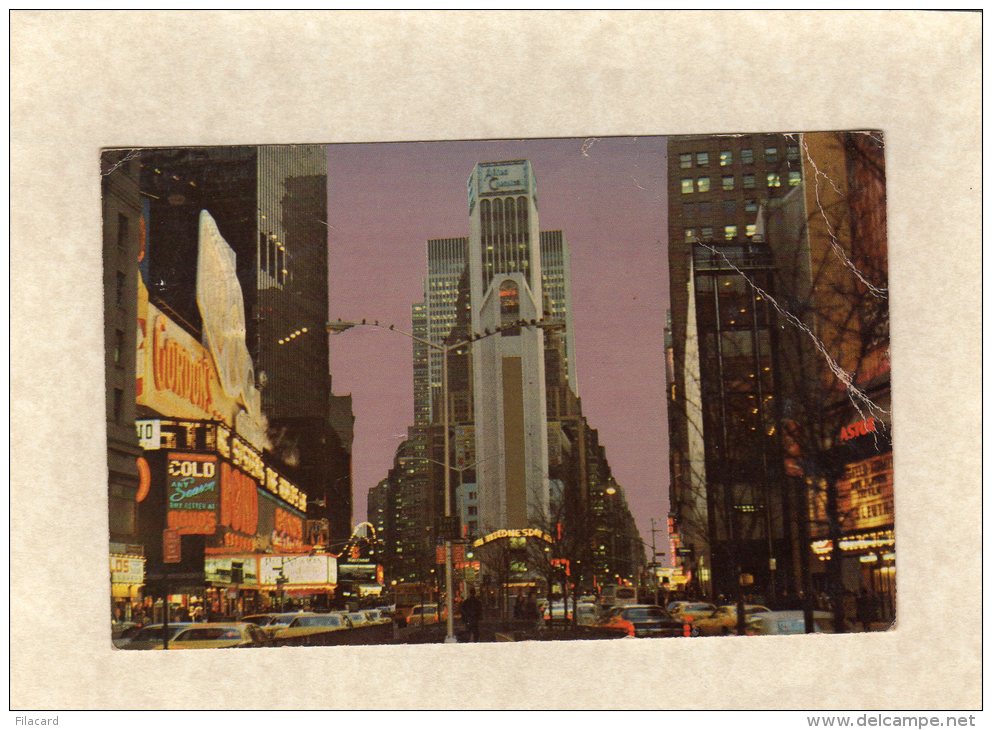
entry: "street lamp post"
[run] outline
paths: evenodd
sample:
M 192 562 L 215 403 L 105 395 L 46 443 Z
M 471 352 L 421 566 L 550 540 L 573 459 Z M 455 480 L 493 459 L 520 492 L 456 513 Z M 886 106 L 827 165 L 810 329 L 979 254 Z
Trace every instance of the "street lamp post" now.
M 363 320 L 359 322 L 345 321 L 339 319 L 335 322 L 329 322 L 326 327 L 329 334 L 337 334 L 357 326 L 370 326 L 398 333 L 441 353 L 442 359 L 442 399 L 443 403 L 444 455 L 445 552 L 445 582 L 447 621 L 445 643 L 453 643 L 457 641 L 454 630 L 452 543 L 449 527 L 452 515 L 451 502 L 449 413 L 448 372 L 447 362 L 449 353 L 462 347 L 469 346 L 476 341 L 501 333 L 504 328 L 527 327 L 531 326 L 549 329 L 559 329 L 564 327 L 564 323 L 545 320 L 521 320 L 498 327 L 494 331 L 486 330 L 484 334 L 473 333 L 468 339 L 451 344 L 439 344 L 398 329 L 393 325 L 385 326 L 376 321 Z

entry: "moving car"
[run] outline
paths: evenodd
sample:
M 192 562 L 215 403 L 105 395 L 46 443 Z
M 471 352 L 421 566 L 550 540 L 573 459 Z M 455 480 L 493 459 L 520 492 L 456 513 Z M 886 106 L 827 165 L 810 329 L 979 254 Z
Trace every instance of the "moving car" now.
M 431 605 L 422 605 L 414 606 L 410 615 L 407 621 L 407 625 L 426 625 L 439 623 L 444 618 L 443 613 L 439 614 L 437 605 L 429 604 Z
M 577 604 L 576 611 L 576 623 L 579 625 L 595 625 L 599 622 L 600 612 L 598 606 L 593 603 L 585 601 L 581 601 Z
M 708 616 L 699 617 L 694 619 L 693 625 L 700 635 L 728 635 L 737 632 L 737 604 L 729 604 L 719 607 Z M 766 606 L 747 604 L 744 608 L 746 622 L 748 616 L 760 613 L 766 613 L 770 611 Z
M 550 608 L 546 607 L 542 614 L 545 621 L 553 620 L 557 622 L 572 620 L 572 605 L 571 601 L 565 602 L 558 600 L 550 604 Z
M 694 621 L 700 618 L 712 615 L 717 608 L 714 604 L 702 602 L 683 602 L 670 611 L 673 618 L 684 621 L 688 616 L 690 621 Z
M 635 588 L 626 586 L 607 585 L 603 587 L 599 600 L 600 605 L 605 608 L 628 605 L 637 605 L 637 592 Z
M 683 627 L 681 621 L 674 618 L 658 605 L 636 604 L 628 606 L 617 606 L 609 610 L 600 623 L 601 626 L 623 630 L 630 637 L 675 637 L 683 635 Z
M 268 645 L 269 639 L 262 630 L 254 624 L 241 622 L 235 623 L 204 623 L 192 624 L 178 633 L 169 643 L 168 649 L 192 649 L 258 647 Z
M 142 628 L 132 636 L 130 640 L 117 647 L 126 650 L 138 650 L 161 649 L 165 637 L 164 625 L 160 623 L 146 626 Z M 168 627 L 168 635 L 171 640 L 178 633 L 192 624 L 189 623 L 170 623 Z

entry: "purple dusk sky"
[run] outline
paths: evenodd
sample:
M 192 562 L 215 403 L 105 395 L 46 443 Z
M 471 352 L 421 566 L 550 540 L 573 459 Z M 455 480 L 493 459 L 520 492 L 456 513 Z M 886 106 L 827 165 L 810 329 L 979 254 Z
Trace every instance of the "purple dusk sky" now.
M 664 137 L 561 139 L 330 145 L 328 151 L 330 319 L 375 320 L 410 331 L 412 303 L 423 299 L 427 239 L 468 235 L 467 180 L 476 162 L 527 159 L 532 162 L 538 189 L 540 230 L 562 229 L 571 250 L 573 315 L 578 379 L 584 414 L 599 433 L 616 480 L 624 487 L 644 541 L 651 544 L 650 518 L 658 518 L 663 530 L 668 509 L 668 474 L 663 331 L 668 300 L 666 166 L 666 143 Z M 356 423 L 353 449 L 354 521 L 365 520 L 368 489 L 385 477 L 413 419 L 412 341 L 397 334 L 370 328 L 357 328 L 331 337 L 331 369 L 335 394 L 352 394 Z M 665 536 L 659 535 L 658 550 L 665 550 Z

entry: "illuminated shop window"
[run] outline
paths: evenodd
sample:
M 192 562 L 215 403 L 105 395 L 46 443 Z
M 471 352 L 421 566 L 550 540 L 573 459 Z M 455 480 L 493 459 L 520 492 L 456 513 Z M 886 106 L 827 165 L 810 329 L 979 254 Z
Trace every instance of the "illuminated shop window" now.
M 720 151 L 720 166 L 730 166 L 733 162 L 733 155 L 732 151 Z
M 682 194 L 689 194 L 693 192 L 693 180 L 690 178 L 683 178 L 681 181 L 681 190 Z
M 697 191 L 701 193 L 705 192 L 709 192 L 710 188 L 710 179 L 707 175 L 706 177 L 699 177 L 697 180 Z

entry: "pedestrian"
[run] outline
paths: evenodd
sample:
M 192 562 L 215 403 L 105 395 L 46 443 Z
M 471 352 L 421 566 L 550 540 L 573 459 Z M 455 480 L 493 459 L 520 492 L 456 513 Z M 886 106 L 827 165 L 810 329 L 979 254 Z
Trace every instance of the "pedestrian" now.
M 527 602 L 522 589 L 518 591 L 518 592 L 513 609 L 513 618 L 517 620 L 523 619 L 526 609 Z
M 873 597 L 865 588 L 861 588 L 856 602 L 857 619 L 862 625 L 864 631 L 870 631 L 870 626 L 875 617 L 876 602 Z
M 480 624 L 482 616 L 483 608 L 481 601 L 477 598 L 474 588 L 470 588 L 468 597 L 462 601 L 460 608 L 462 619 L 467 629 L 470 636 L 470 640 L 474 642 L 479 642 L 480 634 Z
M 534 588 L 531 588 L 528 594 L 523 618 L 528 620 L 532 620 L 536 621 L 539 617 L 539 613 L 536 596 L 536 592 Z

